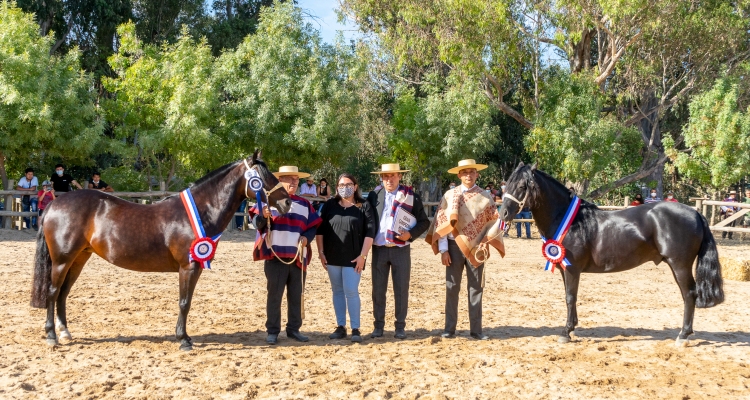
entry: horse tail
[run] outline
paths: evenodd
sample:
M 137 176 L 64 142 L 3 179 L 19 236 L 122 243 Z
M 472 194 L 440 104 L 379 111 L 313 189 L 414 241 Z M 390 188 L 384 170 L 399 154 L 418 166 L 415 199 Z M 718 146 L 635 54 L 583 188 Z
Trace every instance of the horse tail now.
M 40 228 L 37 235 L 37 247 L 35 261 L 31 298 L 31 306 L 37 308 L 47 308 L 47 301 L 48 293 L 51 282 L 51 270 L 52 262 L 47 243 L 45 237 L 44 230 L 40 222 Z
M 719 261 L 717 247 L 712 233 L 709 228 L 706 218 L 699 214 L 701 218 L 704 232 L 702 241 L 697 260 L 696 277 L 697 290 L 696 307 L 701 308 L 709 308 L 724 302 L 723 280 L 721 273 L 721 266 Z

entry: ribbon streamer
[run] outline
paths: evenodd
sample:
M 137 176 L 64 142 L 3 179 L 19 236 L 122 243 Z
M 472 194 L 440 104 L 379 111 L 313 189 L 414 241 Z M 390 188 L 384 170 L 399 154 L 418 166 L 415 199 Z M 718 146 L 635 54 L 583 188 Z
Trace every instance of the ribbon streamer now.
M 556 265 L 560 265 L 564 270 L 571 265 L 566 257 L 566 251 L 562 243 L 570 228 L 575 218 L 580 207 L 581 200 L 576 195 L 571 202 L 561 223 L 552 239 L 548 239 L 543 236 L 541 238 L 543 242 L 542 251 L 543 256 L 547 259 L 545 270 L 554 273 Z

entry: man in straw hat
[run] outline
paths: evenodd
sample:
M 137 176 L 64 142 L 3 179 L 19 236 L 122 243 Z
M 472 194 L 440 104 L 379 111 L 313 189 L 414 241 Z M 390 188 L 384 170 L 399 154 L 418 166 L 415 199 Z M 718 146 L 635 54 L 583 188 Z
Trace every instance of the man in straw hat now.
M 383 164 L 380 171 L 373 171 L 382 179 L 382 186 L 369 193 L 367 200 L 376 212 L 375 218 L 378 222 L 378 230 L 373 243 L 372 272 L 374 329 L 370 336 L 374 339 L 383 335 L 385 323 L 386 297 L 389 273 L 392 277 L 395 305 L 395 338 L 405 339 L 405 320 L 407 315 L 411 265 L 410 250 L 409 244 L 424 233 L 430 224 L 419 196 L 413 192 L 413 188 L 399 184 L 403 174 L 409 170 L 401 170 L 399 163 Z
M 472 158 L 459 161 L 458 166 L 450 169 L 449 173 L 458 175 L 461 185 L 446 192 L 427 235 L 426 240 L 432 247 L 435 254 L 441 253 L 442 262 L 446 267 L 446 315 L 445 330 L 442 336 L 446 338 L 455 338 L 458 309 L 458 301 L 463 270 L 466 269 L 469 298 L 470 336 L 479 340 L 486 340 L 489 336 L 482 334 L 482 298 L 484 283 L 484 262 L 489 256 L 489 245 L 498 250 L 502 257 L 505 253 L 502 238 L 503 231 L 493 197 L 475 184 L 479 176 L 478 171 L 488 167 L 483 164 L 477 164 Z
M 721 206 L 720 209 L 721 210 L 720 214 L 722 220 L 729 218 L 736 212 L 740 209 L 737 207 L 725 206 Z M 737 202 L 736 197 L 737 193 L 735 190 L 731 190 L 723 201 L 726 202 Z M 722 231 L 722 239 L 727 238 L 731 240 L 734 232 L 730 232 Z M 730 227 L 735 227 L 736 223 L 736 220 L 731 222 L 726 226 Z
M 302 322 L 303 296 L 305 273 L 310 257 L 309 244 L 314 240 L 317 227 L 322 221 L 308 200 L 295 195 L 300 178 L 308 177 L 309 173 L 299 172 L 297 166 L 282 166 L 275 175 L 289 195 L 292 205 L 288 213 L 282 215 L 274 208 L 269 208 L 267 203 L 263 202 L 263 209 L 259 211 L 257 203 L 249 211 L 257 230 L 253 256 L 254 261 L 265 260 L 264 269 L 267 280 L 267 317 L 266 324 L 267 334 L 266 343 L 276 344 L 281 328 L 281 307 L 284 290 L 287 289 L 287 304 L 288 312 L 286 330 L 287 336 L 301 342 L 308 342 L 308 338 L 299 332 Z M 270 219 L 270 232 L 268 225 Z

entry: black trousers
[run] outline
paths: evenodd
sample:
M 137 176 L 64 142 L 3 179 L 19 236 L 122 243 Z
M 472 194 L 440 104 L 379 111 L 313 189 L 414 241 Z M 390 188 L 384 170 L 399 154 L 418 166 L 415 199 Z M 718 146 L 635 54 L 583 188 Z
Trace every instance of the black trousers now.
M 446 268 L 446 302 L 445 313 L 446 317 L 445 326 L 445 332 L 455 333 L 458 319 L 458 307 L 460 288 L 464 270 L 466 271 L 468 294 L 468 306 L 470 326 L 470 333 L 482 334 L 482 297 L 483 293 L 482 276 L 484 268 L 484 264 L 474 268 L 464 256 L 459 247 L 454 240 L 448 240 L 449 247 L 448 250 L 451 260 L 451 265 Z
M 410 280 L 411 261 L 410 254 L 410 245 L 402 247 L 373 246 L 372 267 L 372 279 L 373 289 L 372 293 L 374 324 L 375 329 L 384 329 L 385 323 L 386 296 L 387 292 L 389 274 L 392 278 L 395 306 L 395 329 L 404 329 L 407 315 Z
M 298 331 L 302 324 L 301 307 L 303 284 L 303 280 L 306 274 L 294 263 L 287 265 L 275 258 L 264 262 L 264 270 L 267 280 L 267 320 L 265 325 L 268 334 L 276 334 L 280 333 L 281 327 L 281 306 L 285 288 L 287 293 L 287 320 L 286 331 Z

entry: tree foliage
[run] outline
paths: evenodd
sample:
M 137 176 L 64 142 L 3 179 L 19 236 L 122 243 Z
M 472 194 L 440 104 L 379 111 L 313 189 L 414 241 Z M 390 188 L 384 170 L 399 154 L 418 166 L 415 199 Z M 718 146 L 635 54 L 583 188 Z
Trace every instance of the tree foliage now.
M 63 56 L 50 56 L 49 51 L 54 39 L 49 36 L 40 36 L 33 16 L 25 13 L 8 2 L 1 2 L 0 7 L 0 173 L 5 186 L 7 182 L 6 163 L 17 166 L 41 164 L 41 157 L 55 158 L 71 162 L 84 162 L 100 142 L 102 129 L 100 119 L 94 103 L 90 77 L 81 70 L 78 51 L 73 50 Z

